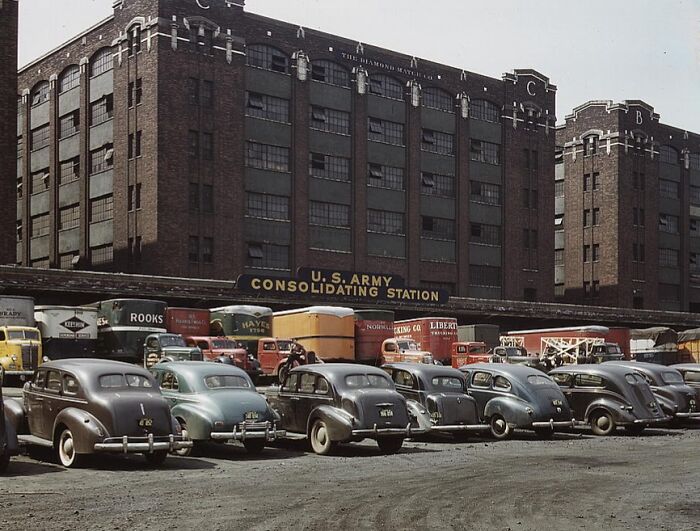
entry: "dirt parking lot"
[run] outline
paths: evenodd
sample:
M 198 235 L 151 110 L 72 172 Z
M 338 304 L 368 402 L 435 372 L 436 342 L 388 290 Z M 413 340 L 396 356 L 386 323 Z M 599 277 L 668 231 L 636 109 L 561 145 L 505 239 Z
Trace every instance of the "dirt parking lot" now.
M 190 458 L 169 457 L 162 469 L 147 469 L 141 456 L 95 458 L 86 469 L 66 471 L 51 461 L 51 454 L 42 449 L 12 460 L 8 476 L 0 477 L 0 529 L 105 529 L 109 530 L 228 529 L 482 529 L 516 530 L 537 529 L 697 529 L 700 513 L 697 495 L 700 485 L 700 430 L 651 430 L 642 437 L 618 436 L 598 439 L 585 432 L 557 436 L 553 441 L 541 441 L 523 431 L 513 441 L 499 442 L 478 439 L 461 445 L 445 441 L 407 442 L 400 454 L 382 457 L 372 441 L 343 446 L 335 457 L 319 457 L 309 452 L 301 440 L 267 449 L 261 457 L 249 458 L 241 446 L 212 445 Z

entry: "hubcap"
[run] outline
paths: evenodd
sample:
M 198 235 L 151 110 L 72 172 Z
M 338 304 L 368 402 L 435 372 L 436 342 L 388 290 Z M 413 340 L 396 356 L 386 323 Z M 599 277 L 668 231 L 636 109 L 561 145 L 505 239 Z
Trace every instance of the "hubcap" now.
M 610 420 L 605 416 L 599 416 L 596 422 L 597 426 L 601 429 L 604 430 L 608 429 L 610 424 Z
M 326 445 L 327 437 L 326 430 L 324 426 L 319 426 L 317 430 L 316 438 L 319 444 L 319 445 L 324 446 Z
M 74 455 L 74 443 L 72 437 L 68 433 L 64 433 L 62 437 L 61 448 L 62 452 L 62 459 L 65 464 L 69 464 L 72 463 Z
M 497 431 L 497 432 L 501 433 L 505 430 L 506 426 L 506 422 L 504 420 L 499 418 L 495 420 L 494 425 Z

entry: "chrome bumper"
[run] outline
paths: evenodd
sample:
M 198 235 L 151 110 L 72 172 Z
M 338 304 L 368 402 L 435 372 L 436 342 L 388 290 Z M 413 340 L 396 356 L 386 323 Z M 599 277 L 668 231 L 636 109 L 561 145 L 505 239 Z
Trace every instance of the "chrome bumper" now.
M 554 421 L 552 418 L 548 421 L 534 422 L 530 425 L 534 429 L 545 428 L 549 428 L 553 430 L 560 428 L 571 428 L 575 427 L 576 423 L 574 419 L 567 421 Z
M 412 428 L 409 423 L 405 428 L 378 428 L 376 424 L 374 424 L 373 428 L 367 429 L 352 429 L 352 436 L 368 437 L 399 436 L 403 436 L 409 438 L 413 436 L 426 433 L 426 430 L 418 428 Z
M 93 446 L 95 451 L 126 453 L 152 453 L 156 451 L 172 451 L 192 447 L 194 443 L 190 440 L 185 440 L 180 436 L 173 435 L 154 437 L 152 433 L 146 437 L 128 437 L 128 436 L 108 438 L 101 443 L 97 443 Z
M 265 422 L 263 423 L 244 423 L 239 426 L 234 426 L 233 432 L 211 432 L 210 437 L 213 440 L 231 440 L 242 441 L 254 439 L 263 439 L 271 442 L 286 436 L 286 431 L 277 429 L 275 423 Z
M 674 415 L 674 417 L 682 419 L 691 420 L 700 420 L 700 412 L 679 412 Z
M 656 424 L 666 423 L 672 420 L 674 418 L 671 416 L 665 416 L 665 417 L 649 419 L 638 419 L 634 420 L 633 424 L 639 425 L 639 424 L 643 425 L 647 425 Z
M 474 432 L 485 431 L 489 429 L 489 424 L 474 424 L 472 425 L 435 425 L 430 427 L 428 431 L 431 432 L 450 432 L 450 433 L 467 431 L 468 432 L 472 431 Z
M 4 374 L 7 376 L 31 376 L 33 375 L 35 371 L 33 370 L 6 370 Z

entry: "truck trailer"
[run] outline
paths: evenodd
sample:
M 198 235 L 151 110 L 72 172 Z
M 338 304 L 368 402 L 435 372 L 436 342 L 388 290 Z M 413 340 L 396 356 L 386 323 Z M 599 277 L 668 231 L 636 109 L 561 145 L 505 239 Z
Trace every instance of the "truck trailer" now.
M 97 309 L 93 307 L 51 306 L 36 306 L 34 313 L 36 324 L 41 333 L 44 358 L 50 360 L 58 360 L 70 358 L 88 358 L 96 356 L 97 336 Z
M 247 305 L 231 305 L 233 306 L 220 307 L 211 309 L 210 322 L 210 336 L 224 336 L 242 344 L 249 354 L 257 358 L 258 354 L 258 343 L 259 339 L 272 336 L 272 327 L 273 313 L 271 308 L 267 307 Z
M 359 362 L 375 365 L 380 365 L 382 361 L 382 353 L 384 341 L 394 337 L 394 312 L 383 310 L 355 310 L 354 315 L 355 353 L 355 360 Z
M 420 350 L 430 352 L 434 360 L 446 365 L 451 365 L 452 351 L 452 345 L 458 341 L 457 319 L 441 317 L 427 317 L 394 322 L 394 332 L 397 337 L 411 337 L 418 345 Z

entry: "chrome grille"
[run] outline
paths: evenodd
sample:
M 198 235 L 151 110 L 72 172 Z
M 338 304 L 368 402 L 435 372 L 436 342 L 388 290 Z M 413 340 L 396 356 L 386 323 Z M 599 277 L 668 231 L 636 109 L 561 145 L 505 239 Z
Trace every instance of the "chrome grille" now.
M 23 370 L 35 370 L 38 366 L 39 358 L 39 350 L 38 345 L 22 345 L 21 349 L 22 355 L 22 360 Z

